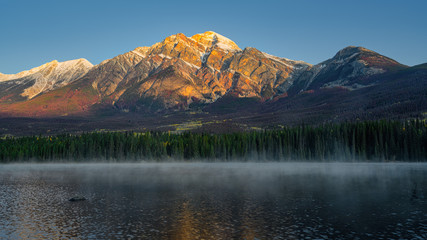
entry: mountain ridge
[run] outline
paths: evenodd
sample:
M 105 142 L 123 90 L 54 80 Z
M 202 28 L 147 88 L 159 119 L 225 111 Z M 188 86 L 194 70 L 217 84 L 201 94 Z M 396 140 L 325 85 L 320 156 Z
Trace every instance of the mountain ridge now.
M 410 68 L 394 60 L 366 48 L 351 46 L 342 49 L 329 59 L 314 65 L 304 62 L 274 56 L 252 47 L 241 48 L 231 40 L 211 31 L 188 37 L 181 33 L 170 36 L 151 46 L 139 47 L 104 61 L 97 65 L 92 65 L 86 59 L 71 60 L 73 67 L 57 67 L 62 64 L 54 61 L 32 69 L 13 75 L 0 74 L 0 116 L 39 117 L 78 116 L 86 116 L 113 111 L 120 115 L 128 112 L 145 113 L 187 111 L 196 108 L 202 111 L 209 105 L 218 106 L 229 101 L 213 104 L 220 98 L 242 99 L 253 99 L 260 104 L 273 103 L 280 99 L 291 99 L 304 94 L 318 91 L 323 94 L 331 94 L 335 91 L 322 91 L 322 89 L 341 89 L 360 92 L 382 83 L 388 74 L 400 73 Z M 242 104 L 240 108 L 250 108 L 250 104 Z M 49 65 L 53 70 L 49 71 Z

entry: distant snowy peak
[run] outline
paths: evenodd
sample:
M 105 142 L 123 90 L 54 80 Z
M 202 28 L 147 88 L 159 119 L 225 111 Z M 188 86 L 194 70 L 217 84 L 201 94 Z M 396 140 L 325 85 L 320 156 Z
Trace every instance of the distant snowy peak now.
M 21 95 L 30 99 L 34 97 L 43 92 L 53 90 L 66 85 L 76 80 L 88 72 L 93 66 L 90 62 L 85 59 L 78 59 L 62 62 L 57 62 L 56 60 L 52 62 L 47 66 L 39 71 L 26 77 L 35 81 L 33 85 L 25 90 Z
M 54 61 L 46 63 L 40 66 L 33 68 L 32 69 L 23 71 L 16 74 L 0 74 L 0 82 L 7 81 L 11 80 L 18 79 L 31 75 L 51 66 L 58 63 L 55 59 Z
M 59 62 L 56 60 L 50 62 L 34 68 L 30 70 L 21 72 L 16 74 L 0 75 L 0 83 L 5 83 L 0 87 L 4 92 L 11 88 L 1 87 L 4 86 L 26 86 L 19 94 L 23 97 L 30 99 L 41 93 L 56 89 L 66 85 L 76 80 L 88 72 L 93 66 L 90 62 L 85 59 L 77 59 L 63 62 Z
M 87 60 L 83 58 L 78 59 L 61 62 L 56 62 L 58 63 L 57 68 L 57 70 L 62 71 L 60 70 L 70 71 L 78 69 L 89 69 L 93 67 L 94 65 Z
M 0 73 L 0 82 L 8 81 L 11 80 L 20 79 L 37 73 L 46 74 L 50 74 L 51 70 L 56 69 L 56 71 L 71 71 L 74 69 L 82 69 L 80 68 L 89 69 L 93 67 L 93 66 L 88 60 L 81 58 L 82 59 L 71 60 L 63 62 L 59 62 L 56 60 L 49 62 L 37 67 L 17 73 L 18 74 L 4 74 Z

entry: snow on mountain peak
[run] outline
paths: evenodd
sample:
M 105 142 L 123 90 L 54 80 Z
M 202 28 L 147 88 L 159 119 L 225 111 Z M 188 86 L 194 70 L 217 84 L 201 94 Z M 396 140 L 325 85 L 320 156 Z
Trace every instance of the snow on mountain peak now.
M 63 62 L 59 62 L 56 60 L 49 62 L 37 67 L 31 68 L 33 69 L 23 71 L 16 74 L 0 74 L 0 82 L 1 82 L 18 79 L 23 78 L 37 73 L 46 72 L 44 71 L 54 68 L 58 70 L 56 71 L 65 70 L 69 70 L 75 68 L 86 68 L 88 69 L 94 66 L 87 60 L 82 58 L 80 59 L 71 60 Z
M 38 67 L 41 69 L 35 73 L 28 77 L 35 80 L 34 85 L 24 90 L 24 91 L 21 95 L 30 99 L 34 97 L 43 92 L 49 91 L 66 85 L 76 80 L 80 77 L 87 73 L 93 66 L 88 60 L 81 58 L 82 59 L 68 60 L 70 61 L 59 62 L 55 60 L 47 64 L 41 66 L 45 67 Z
M 200 43 L 204 45 L 210 46 L 214 45 L 222 49 L 230 51 L 240 51 L 241 49 L 231 40 L 219 34 L 212 31 L 208 31 L 204 33 L 197 34 L 191 37 L 191 39 L 195 40 Z
M 43 92 L 49 91 L 66 85 L 78 79 L 90 70 L 94 66 L 87 60 L 82 58 L 73 60 L 61 62 L 54 60 L 32 69 L 15 74 L 0 74 L 0 83 L 9 82 L 4 84 L 19 84 L 29 86 L 23 90 L 23 91 L 20 95 L 29 99 L 34 97 Z
M 91 63 L 87 60 L 83 58 L 81 58 L 79 59 L 71 60 L 62 62 L 58 62 L 55 60 L 58 65 L 57 66 L 57 70 L 71 70 L 75 68 L 82 68 L 80 67 L 86 68 L 88 69 L 93 67 L 93 64 Z
M 32 69 L 23 71 L 16 74 L 1 74 L 0 77 L 0 82 L 2 82 L 17 79 L 25 77 L 33 74 L 53 64 L 58 63 L 55 59 L 54 61 L 49 62 L 37 67 L 33 68 Z

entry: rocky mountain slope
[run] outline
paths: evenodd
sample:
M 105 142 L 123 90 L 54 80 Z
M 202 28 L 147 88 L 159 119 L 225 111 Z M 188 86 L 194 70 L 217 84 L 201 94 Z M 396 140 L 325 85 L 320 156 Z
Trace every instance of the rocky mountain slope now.
M 23 101 L 31 99 L 38 95 L 66 86 L 86 74 L 93 66 L 90 62 L 85 59 L 79 59 L 63 62 L 53 61 L 27 71 L 24 71 L 17 74 L 0 74 L 0 99 L 13 102 L 14 101 Z
M 149 47 L 140 47 L 111 59 L 106 60 L 95 66 L 83 59 L 59 63 L 55 61 L 30 70 L 13 75 L 0 74 L 0 116 L 52 117 L 67 115 L 83 116 L 102 114 L 106 112 L 114 112 L 118 114 L 126 112 L 148 113 L 163 112 L 173 112 L 195 108 L 204 111 L 230 106 L 237 102 L 249 104 L 237 104 L 241 107 L 232 111 L 246 110 L 255 103 L 268 106 L 282 98 L 287 99 L 299 98 L 303 94 L 317 92 L 328 95 L 333 93 L 324 89 L 340 89 L 345 92 L 361 91 L 382 84 L 382 79 L 391 74 L 398 74 L 408 67 L 370 50 L 360 47 L 347 47 L 338 52 L 334 57 L 316 65 L 274 56 L 250 47 L 242 49 L 231 40 L 211 31 L 189 37 L 182 34 L 173 35 Z
M 374 85 L 376 83 L 374 82 L 365 81 L 371 76 L 381 74 L 395 70 L 403 69 L 408 67 L 399 63 L 394 60 L 381 55 L 375 52 L 362 47 L 349 46 L 341 50 L 332 58 L 313 66 L 301 75 L 297 82 L 293 87 L 294 92 L 309 90 L 313 90 L 321 88 L 342 87 L 352 90 Z

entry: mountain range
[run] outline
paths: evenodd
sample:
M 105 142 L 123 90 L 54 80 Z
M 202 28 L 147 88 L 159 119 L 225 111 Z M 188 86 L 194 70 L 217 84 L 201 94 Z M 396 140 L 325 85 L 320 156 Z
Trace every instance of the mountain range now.
M 424 117 L 427 110 L 427 64 L 410 67 L 366 48 L 349 46 L 341 50 L 331 58 L 316 65 L 274 56 L 250 47 L 242 49 L 230 39 L 214 32 L 209 31 L 189 37 L 181 33 L 171 36 L 149 47 L 140 47 L 94 66 L 88 60 L 80 59 L 63 62 L 53 61 L 32 69 L 15 74 L 0 74 L 0 118 L 5 119 L 28 118 L 35 119 L 87 119 L 115 120 L 109 126 L 125 121 L 139 120 L 131 128 L 146 126 L 150 129 L 161 129 L 188 122 L 202 122 L 196 127 L 228 123 L 239 128 L 261 127 L 302 122 L 309 123 L 363 119 Z

